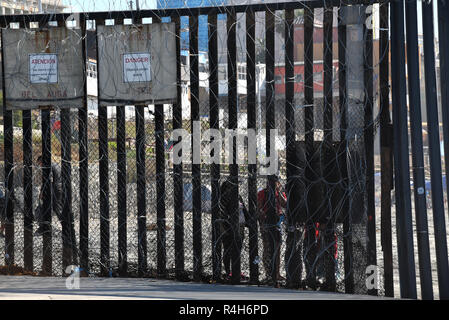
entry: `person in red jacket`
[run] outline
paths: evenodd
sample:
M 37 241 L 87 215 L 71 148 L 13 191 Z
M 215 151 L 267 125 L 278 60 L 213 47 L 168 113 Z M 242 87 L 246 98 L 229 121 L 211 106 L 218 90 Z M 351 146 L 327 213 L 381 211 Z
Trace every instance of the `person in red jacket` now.
M 274 192 L 275 198 L 275 216 L 271 216 L 269 212 L 269 191 L 268 187 L 259 191 L 257 195 L 260 230 L 263 243 L 263 256 L 262 258 L 263 264 L 268 280 L 275 283 L 281 279 L 279 272 L 280 262 L 281 234 L 280 223 L 283 219 L 283 210 L 286 206 L 287 202 L 287 198 L 285 192 L 284 192 L 277 176 L 273 177 L 275 184 L 275 188 Z

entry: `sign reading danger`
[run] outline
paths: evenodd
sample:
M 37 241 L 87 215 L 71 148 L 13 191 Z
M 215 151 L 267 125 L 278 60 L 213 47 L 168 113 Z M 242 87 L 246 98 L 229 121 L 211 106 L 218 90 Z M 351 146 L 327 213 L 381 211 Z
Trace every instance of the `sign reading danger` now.
M 160 23 L 136 25 L 102 25 L 97 27 L 98 58 L 97 62 L 98 68 L 98 84 L 99 106 L 108 106 L 145 105 L 152 104 L 175 103 L 177 99 L 177 81 L 176 40 L 175 23 Z
M 29 71 L 30 83 L 34 84 L 41 83 L 48 83 L 46 84 L 54 83 L 58 83 L 58 58 L 57 54 L 29 54 Z
M 151 82 L 151 58 L 150 53 L 130 53 L 128 54 L 124 54 L 123 57 L 124 83 L 140 82 Z

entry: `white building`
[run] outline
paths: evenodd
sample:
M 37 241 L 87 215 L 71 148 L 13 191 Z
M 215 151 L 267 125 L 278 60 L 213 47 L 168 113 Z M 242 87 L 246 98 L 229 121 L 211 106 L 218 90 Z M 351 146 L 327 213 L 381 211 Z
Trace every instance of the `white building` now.
M 63 12 L 64 9 L 68 8 L 68 6 L 64 5 L 62 0 L 40 0 L 42 1 L 32 0 L 4 0 L 0 2 L 1 12 L 2 15 L 25 14 L 35 13 L 39 13 L 39 2 L 41 3 L 43 13 L 58 13 Z

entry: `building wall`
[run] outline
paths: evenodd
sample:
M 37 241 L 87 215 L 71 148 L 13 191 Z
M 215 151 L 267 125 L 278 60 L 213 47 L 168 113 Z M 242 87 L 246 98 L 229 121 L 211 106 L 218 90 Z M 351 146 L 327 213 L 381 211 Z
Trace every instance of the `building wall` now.
M 33 13 L 37 13 L 39 9 L 37 0 L 33 0 L 29 1 L 4 1 L 0 2 L 0 12 L 2 15 L 25 14 Z M 63 11 L 63 10 L 68 7 L 64 5 L 62 0 L 41 0 L 43 12 L 48 13 L 58 13 Z

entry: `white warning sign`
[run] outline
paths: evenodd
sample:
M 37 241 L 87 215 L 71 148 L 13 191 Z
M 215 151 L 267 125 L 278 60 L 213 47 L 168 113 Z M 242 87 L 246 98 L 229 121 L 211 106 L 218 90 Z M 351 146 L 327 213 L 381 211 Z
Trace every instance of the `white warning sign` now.
M 58 54 L 29 54 L 29 71 L 30 83 L 34 84 L 41 83 L 45 83 L 49 84 L 53 83 L 58 83 Z
M 129 53 L 123 55 L 124 83 L 141 82 L 147 82 L 151 81 L 151 58 L 150 53 Z
M 79 108 L 83 106 L 83 100 L 85 89 L 85 67 L 82 48 L 83 38 L 80 29 L 61 27 L 51 27 L 38 29 L 2 29 L 2 58 L 4 62 L 3 76 L 5 91 L 3 95 L 7 110 L 24 110 L 50 106 L 62 108 Z
M 98 59 L 99 84 L 98 82 L 99 105 L 104 106 L 145 105 L 151 104 L 174 103 L 177 98 L 177 86 L 176 35 L 174 23 L 153 23 L 155 24 L 132 25 L 110 25 L 97 27 Z

